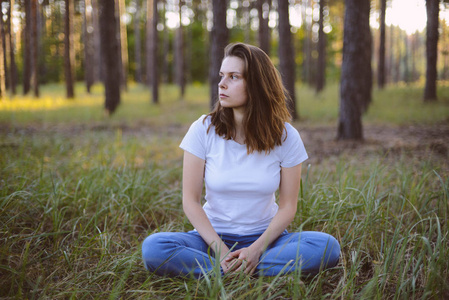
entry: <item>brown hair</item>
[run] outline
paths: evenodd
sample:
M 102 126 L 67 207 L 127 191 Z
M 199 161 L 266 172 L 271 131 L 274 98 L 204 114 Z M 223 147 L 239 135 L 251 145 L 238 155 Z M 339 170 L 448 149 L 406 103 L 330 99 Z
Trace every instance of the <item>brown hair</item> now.
M 246 81 L 246 87 L 248 100 L 246 106 L 246 113 L 243 122 L 245 133 L 245 140 L 248 154 L 255 151 L 269 153 L 274 147 L 283 144 L 282 136 L 285 129 L 285 122 L 289 121 L 291 117 L 286 105 L 286 101 L 291 99 L 290 98 L 282 83 L 280 75 L 267 54 L 259 48 L 254 46 L 242 43 L 236 43 L 228 45 L 225 49 L 224 57 L 234 56 L 244 60 L 244 72 L 243 76 Z M 223 108 L 218 100 L 213 110 L 209 115 L 211 118 L 211 125 L 215 125 L 215 131 L 218 135 L 223 137 L 228 140 L 232 139 L 236 135 L 232 108 Z

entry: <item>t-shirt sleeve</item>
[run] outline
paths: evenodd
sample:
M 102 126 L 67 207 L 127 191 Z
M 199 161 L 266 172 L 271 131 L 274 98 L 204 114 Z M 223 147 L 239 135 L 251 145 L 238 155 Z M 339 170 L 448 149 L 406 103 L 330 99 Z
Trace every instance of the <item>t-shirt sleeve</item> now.
M 188 131 L 184 137 L 179 147 L 184 150 L 204 160 L 206 159 L 206 146 L 207 124 L 202 123 L 204 118 L 205 118 L 205 114 L 203 116 L 194 122 L 193 122 Z
M 282 150 L 281 167 L 287 167 L 285 168 L 293 167 L 305 161 L 308 157 L 307 153 L 302 140 L 300 136 L 298 131 L 292 126 L 286 122 L 287 136 L 286 140 L 282 143 Z

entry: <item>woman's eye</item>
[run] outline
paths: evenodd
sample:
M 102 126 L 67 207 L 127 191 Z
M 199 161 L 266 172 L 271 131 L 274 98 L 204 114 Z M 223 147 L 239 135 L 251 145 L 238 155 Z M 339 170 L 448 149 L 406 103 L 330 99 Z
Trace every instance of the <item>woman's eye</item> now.
M 238 76 L 234 75 L 231 75 L 231 79 L 238 79 Z

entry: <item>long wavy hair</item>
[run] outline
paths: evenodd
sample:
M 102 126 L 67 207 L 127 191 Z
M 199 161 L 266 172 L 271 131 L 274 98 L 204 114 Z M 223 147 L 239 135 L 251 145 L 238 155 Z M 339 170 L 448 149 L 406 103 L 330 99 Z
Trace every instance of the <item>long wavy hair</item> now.
M 244 72 L 243 76 L 246 81 L 247 102 L 245 115 L 243 121 L 243 127 L 245 131 L 245 142 L 248 154 L 252 153 L 255 151 L 268 153 L 283 142 L 283 133 L 286 132 L 285 123 L 291 120 L 291 116 L 287 108 L 286 101 L 292 101 L 284 87 L 279 73 L 266 53 L 258 47 L 242 43 L 234 43 L 228 45 L 225 49 L 224 57 L 234 56 L 243 60 L 244 64 Z M 236 133 L 235 128 L 235 123 L 232 108 L 226 108 L 221 106 L 220 101 L 217 101 L 213 110 L 209 115 L 211 118 L 211 126 L 215 125 L 215 132 L 220 136 L 228 140 L 234 138 Z

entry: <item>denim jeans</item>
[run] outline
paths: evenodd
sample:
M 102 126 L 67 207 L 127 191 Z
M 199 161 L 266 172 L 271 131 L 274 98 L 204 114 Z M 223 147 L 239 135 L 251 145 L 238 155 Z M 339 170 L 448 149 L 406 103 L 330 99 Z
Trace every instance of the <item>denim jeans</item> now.
M 340 245 L 334 237 L 325 233 L 309 231 L 289 233 L 285 231 L 269 246 L 260 258 L 260 262 L 255 271 L 255 275 L 275 276 L 280 273 L 285 274 L 297 271 L 304 275 L 315 274 L 324 269 L 335 266 L 338 262 L 340 254 Z M 188 232 L 163 232 L 152 234 L 145 239 L 142 246 L 142 253 L 144 264 L 146 269 L 159 275 L 178 276 L 192 275 L 197 278 L 214 269 L 216 262 L 213 252 L 195 230 Z M 249 246 L 263 233 L 252 235 L 219 234 L 224 242 L 232 251 Z

